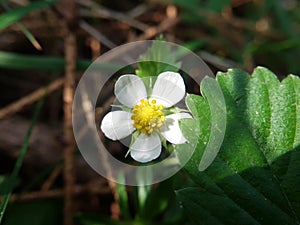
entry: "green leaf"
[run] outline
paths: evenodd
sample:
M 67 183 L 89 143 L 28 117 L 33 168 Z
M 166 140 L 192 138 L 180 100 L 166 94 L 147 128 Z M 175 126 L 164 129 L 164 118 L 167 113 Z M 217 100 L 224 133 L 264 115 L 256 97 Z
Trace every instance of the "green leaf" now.
M 140 77 L 146 77 L 157 76 L 161 73 L 167 71 L 171 71 L 176 72 L 180 69 L 181 63 L 177 61 L 178 54 L 182 54 L 181 52 L 176 54 L 177 53 L 172 52 L 172 51 L 169 45 L 164 42 L 165 41 L 156 40 L 152 45 L 147 51 L 144 56 L 142 56 L 140 60 L 138 65 L 138 69 L 136 70 L 136 74 Z M 168 62 L 169 63 L 164 63 L 164 62 Z
M 175 197 L 174 195 L 172 179 L 169 179 L 165 181 L 160 183 L 155 187 L 154 187 L 148 195 L 145 204 L 143 215 L 143 219 L 148 220 L 154 219 L 154 218 L 160 214 L 164 213 L 167 208 L 170 204 L 170 201 Z
M 180 201 L 181 201 L 185 208 L 195 209 L 193 210 L 187 210 L 187 214 L 191 220 L 192 224 L 198 225 L 201 224 L 199 218 L 206 217 L 202 224 L 211 224 L 215 225 L 224 224 L 239 225 L 258 224 L 249 214 L 240 208 L 231 200 L 227 197 L 223 195 L 212 194 L 198 188 L 187 188 L 181 190 L 177 192 Z M 219 210 L 221 205 L 223 210 Z M 218 218 L 222 218 L 221 220 Z M 243 223 L 240 222 L 243 221 Z
M 212 130 L 215 125 L 212 118 L 216 112 L 210 108 L 210 104 L 207 98 L 209 92 L 214 93 L 214 90 L 205 90 L 201 87 L 203 96 L 189 95 L 186 100 L 188 106 L 194 117 L 194 120 L 182 120 L 181 125 L 183 133 L 189 141 L 189 146 L 179 145 L 175 149 L 178 153 L 179 158 L 182 158 L 183 152 L 188 147 L 196 147 L 195 152 L 184 168 L 192 178 L 200 187 L 184 189 L 177 192 L 177 195 L 193 224 L 222 224 L 226 225 L 239 224 L 258 224 L 263 225 L 300 224 L 300 96 L 300 78 L 295 76 L 289 76 L 280 83 L 272 72 L 262 67 L 257 67 L 251 77 L 246 73 L 240 70 L 230 70 L 226 73 L 219 73 L 216 79 L 222 91 L 226 104 L 226 133 L 219 152 L 212 164 L 204 171 L 199 171 L 198 166 L 203 156 L 211 137 Z M 190 133 L 193 129 L 196 134 L 194 138 Z
M 26 6 L 18 8 L 8 12 L 1 15 L 0 16 L 0 30 L 3 29 L 12 24 L 15 22 L 19 21 L 20 19 L 34 11 L 43 9 L 48 8 L 56 2 L 54 1 L 37 1 L 39 2 L 34 2 Z
M 210 108 L 210 112 L 215 112 L 211 116 L 211 122 L 210 137 L 207 143 L 206 148 L 202 156 L 201 160 L 199 164 L 199 171 L 204 171 L 213 161 L 217 155 L 220 148 L 225 135 L 226 125 L 226 107 L 224 98 L 221 90 L 217 82 L 213 78 L 206 77 L 202 82 L 200 86 L 202 94 L 206 98 Z

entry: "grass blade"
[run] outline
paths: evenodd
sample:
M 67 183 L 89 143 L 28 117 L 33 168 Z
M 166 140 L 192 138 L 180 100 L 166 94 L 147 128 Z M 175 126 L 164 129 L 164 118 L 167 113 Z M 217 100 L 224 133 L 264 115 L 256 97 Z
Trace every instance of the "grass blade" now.
M 42 48 L 38 41 L 36 39 L 33 35 L 22 23 L 18 22 L 16 22 L 16 24 L 20 29 L 26 37 L 32 44 L 37 50 L 42 50 Z M 11 11 L 11 8 L 8 6 L 7 1 L 3 0 L 0 0 L 1 4 L 6 11 Z
M 64 72 L 65 62 L 64 58 L 60 57 L 39 56 L 37 55 L 27 55 L 0 51 L 0 68 L 19 70 L 31 70 L 35 71 L 58 72 Z M 96 68 L 103 71 L 109 71 L 120 68 L 120 66 L 115 64 L 109 63 L 98 63 Z M 77 60 L 77 70 L 82 71 L 88 68 L 88 66 L 93 62 L 90 60 Z
M 35 2 L 28 5 L 27 6 L 18 8 L 12 11 L 10 11 L 4 14 L 0 15 L 0 30 L 5 28 L 10 25 L 20 20 L 20 19 L 34 11 L 47 8 L 54 4 L 56 2 L 54 1 L 37 1 L 39 2 Z
M 15 164 L 15 166 L 10 176 L 10 179 L 16 179 L 22 166 L 24 158 L 26 154 L 28 148 L 29 142 L 32 132 L 33 129 L 37 121 L 38 116 L 40 112 L 45 99 L 44 96 L 37 104 L 32 120 L 26 135 L 21 149 L 20 154 Z M 3 197 L 3 199 L 0 206 L 0 225 L 2 220 L 8 204 L 12 191 L 12 186 L 8 192 Z

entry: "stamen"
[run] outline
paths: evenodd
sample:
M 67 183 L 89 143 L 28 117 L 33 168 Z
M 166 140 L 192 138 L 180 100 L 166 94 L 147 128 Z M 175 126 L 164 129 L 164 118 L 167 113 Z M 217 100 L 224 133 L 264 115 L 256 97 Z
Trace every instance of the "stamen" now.
M 143 99 L 142 99 L 139 104 L 134 105 L 131 118 L 134 122 L 133 126 L 142 133 L 150 135 L 154 130 L 159 128 L 162 126 L 163 122 L 165 119 L 165 117 L 162 111 L 163 110 L 163 106 L 161 104 L 157 106 L 155 98 L 150 100 L 150 101 Z

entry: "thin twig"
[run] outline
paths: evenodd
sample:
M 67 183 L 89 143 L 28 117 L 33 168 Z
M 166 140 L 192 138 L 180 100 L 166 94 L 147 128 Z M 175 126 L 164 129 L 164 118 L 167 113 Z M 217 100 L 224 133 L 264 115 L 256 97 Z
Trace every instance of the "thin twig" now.
M 152 38 L 161 33 L 169 29 L 174 26 L 179 22 L 179 18 L 177 17 L 175 18 L 168 18 L 166 19 L 157 26 L 152 26 L 145 30 L 145 32 L 133 40 L 133 41 L 144 40 Z
M 84 30 L 99 41 L 103 43 L 103 44 L 111 49 L 117 47 L 117 46 L 106 37 L 99 31 L 97 30 L 93 27 L 83 20 L 82 19 L 79 23 L 80 28 L 82 28 Z
M 73 188 L 75 184 L 74 160 L 75 142 L 73 135 L 72 122 L 72 109 L 74 94 L 77 54 L 76 34 L 73 30 L 75 25 L 76 12 L 75 1 L 62 1 L 63 5 L 64 13 L 66 14 L 65 19 L 67 23 L 68 27 L 68 31 L 64 40 L 66 68 L 65 69 L 65 81 L 63 93 L 64 109 L 64 132 L 66 144 L 64 151 L 64 179 L 65 183 L 64 196 L 64 225 L 72 225 L 73 223 L 74 204 L 73 203 Z
M 139 5 L 127 12 L 127 15 L 131 17 L 132 18 L 138 17 L 139 16 L 146 12 L 148 8 L 148 5 L 144 3 L 143 3 Z
M 93 37 L 100 42 L 101 42 L 106 46 L 111 49 L 112 49 L 118 46 L 117 45 L 111 41 L 104 35 L 93 27 L 84 21 L 82 19 L 79 23 L 80 28 L 84 29 L 87 32 Z M 105 61 L 108 61 L 116 57 L 120 55 L 118 54 L 123 54 L 123 52 L 120 52 L 121 50 L 117 51 L 119 52 L 109 54 L 110 55 L 102 56 L 102 59 L 105 59 Z M 132 60 L 130 57 L 125 55 L 123 59 L 126 61 L 131 62 Z M 126 48 L 123 48 L 123 51 L 126 51 Z
M 30 94 L 26 96 L 25 96 L 1 109 L 0 110 L 0 119 L 2 119 L 22 110 L 24 107 L 32 104 L 42 98 L 45 94 L 48 95 L 53 92 L 59 89 L 63 86 L 64 82 L 64 78 L 60 78 L 50 83 L 48 86 L 40 88 L 34 91 Z
M 116 20 L 127 24 L 142 31 L 148 28 L 148 25 L 142 23 L 129 17 L 124 14 L 106 9 L 99 9 L 95 10 L 95 9 L 92 11 L 84 9 L 81 9 L 80 11 L 80 15 L 84 17 L 104 18 L 109 18 L 116 19 Z
M 90 8 L 92 10 L 87 10 L 81 9 L 79 13 L 83 16 L 90 16 L 104 18 L 111 18 L 116 20 L 127 24 L 142 31 L 148 28 L 148 25 L 138 21 L 131 17 L 123 13 L 109 9 L 99 5 L 95 2 L 88 0 L 77 0 L 78 3 L 82 5 Z
M 41 191 L 46 191 L 50 190 L 50 189 L 57 177 L 61 174 L 63 167 L 62 165 L 58 165 L 52 172 L 48 178 L 43 184 L 41 188 Z
M 69 225 L 73 224 L 72 220 L 73 214 L 73 205 L 72 190 L 74 183 L 74 158 L 73 156 L 75 147 L 74 144 L 72 128 L 72 108 L 74 92 L 74 78 L 76 66 L 76 36 L 71 32 L 66 35 L 65 41 L 65 47 L 66 69 L 66 78 L 64 88 L 64 94 L 63 98 L 64 102 L 64 130 L 65 138 L 67 145 L 64 150 L 64 155 L 65 165 L 64 169 L 65 191 L 64 200 L 65 204 L 64 213 L 64 224 Z
M 41 191 L 37 191 L 24 194 L 20 196 L 19 194 L 13 194 L 10 199 L 10 201 L 17 201 L 15 200 L 23 201 L 27 201 L 39 199 L 52 198 L 59 198 L 63 197 L 65 192 L 64 189 L 51 189 L 53 190 Z M 75 185 L 73 189 L 72 190 L 71 194 L 73 197 L 88 193 L 98 195 L 98 194 L 105 195 L 109 194 L 110 192 L 111 191 L 106 188 L 108 187 L 104 185 L 105 183 L 100 184 L 100 182 L 94 183 L 96 182 L 91 182 L 93 183 L 89 183 L 86 185 Z M 2 200 L 0 196 L 0 201 Z
M 225 23 L 230 26 L 236 29 L 239 29 L 248 30 L 266 37 L 277 40 L 283 38 L 283 35 L 273 30 L 269 29 L 262 30 L 258 29 L 258 28 L 255 23 L 250 22 L 233 16 L 227 13 L 219 14 L 209 11 L 205 9 L 199 9 L 198 11 L 201 16 L 202 16 L 213 25 L 219 26 Z
M 95 110 L 95 115 L 96 121 L 97 123 L 97 119 L 102 117 L 104 112 L 106 112 L 104 111 L 108 109 L 107 108 L 111 107 L 111 106 L 113 103 L 115 99 L 115 96 L 110 96 L 112 97 L 109 97 L 101 107 L 97 107 Z M 89 128 L 86 126 L 82 128 L 79 132 L 77 136 L 77 139 L 80 141 L 83 136 L 87 133 Z M 84 113 L 86 113 L 85 111 Z M 87 115 L 86 116 L 87 118 Z
M 230 68 L 242 68 L 242 65 L 239 65 L 233 61 L 229 59 L 224 58 L 220 58 L 222 57 L 210 53 L 206 51 L 200 51 L 198 54 L 204 61 L 209 63 L 213 65 L 217 68 L 221 70 L 225 71 Z

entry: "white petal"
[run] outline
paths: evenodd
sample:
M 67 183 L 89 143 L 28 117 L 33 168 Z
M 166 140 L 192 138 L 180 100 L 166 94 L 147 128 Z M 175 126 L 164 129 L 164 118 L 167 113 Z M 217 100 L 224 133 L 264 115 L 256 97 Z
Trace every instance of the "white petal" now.
M 131 118 L 131 113 L 123 111 L 113 111 L 106 114 L 101 123 L 101 129 L 105 136 L 113 140 L 119 140 L 126 137 L 132 133 L 135 129 L 133 126 L 133 121 Z
M 139 162 L 144 162 L 142 163 L 148 162 L 157 158 L 158 158 L 161 152 L 161 141 L 158 135 L 159 134 L 154 133 L 150 135 L 142 134 L 138 137 L 131 147 L 131 149 L 130 154 L 133 159 Z
M 147 93 L 146 88 L 142 80 L 142 79 L 135 75 L 131 75 L 129 74 L 127 75 L 122 75 L 117 81 L 115 85 L 115 89 L 114 91 L 117 98 L 122 104 L 131 108 L 136 104 L 142 99 L 144 99 L 147 97 Z
M 171 72 L 163 72 L 158 76 L 153 88 L 152 96 L 151 97 L 157 100 L 157 104 L 161 104 L 165 107 L 169 107 L 174 105 L 177 103 L 184 97 L 185 93 L 185 85 L 183 80 L 180 74 L 179 73 Z
M 186 113 L 176 113 L 178 114 L 173 114 L 166 116 L 166 119 L 164 125 L 160 128 L 161 133 L 166 139 L 168 141 L 171 143 L 176 144 L 182 144 L 186 142 L 187 142 L 180 129 L 178 120 L 185 118 L 192 118 L 190 114 Z

